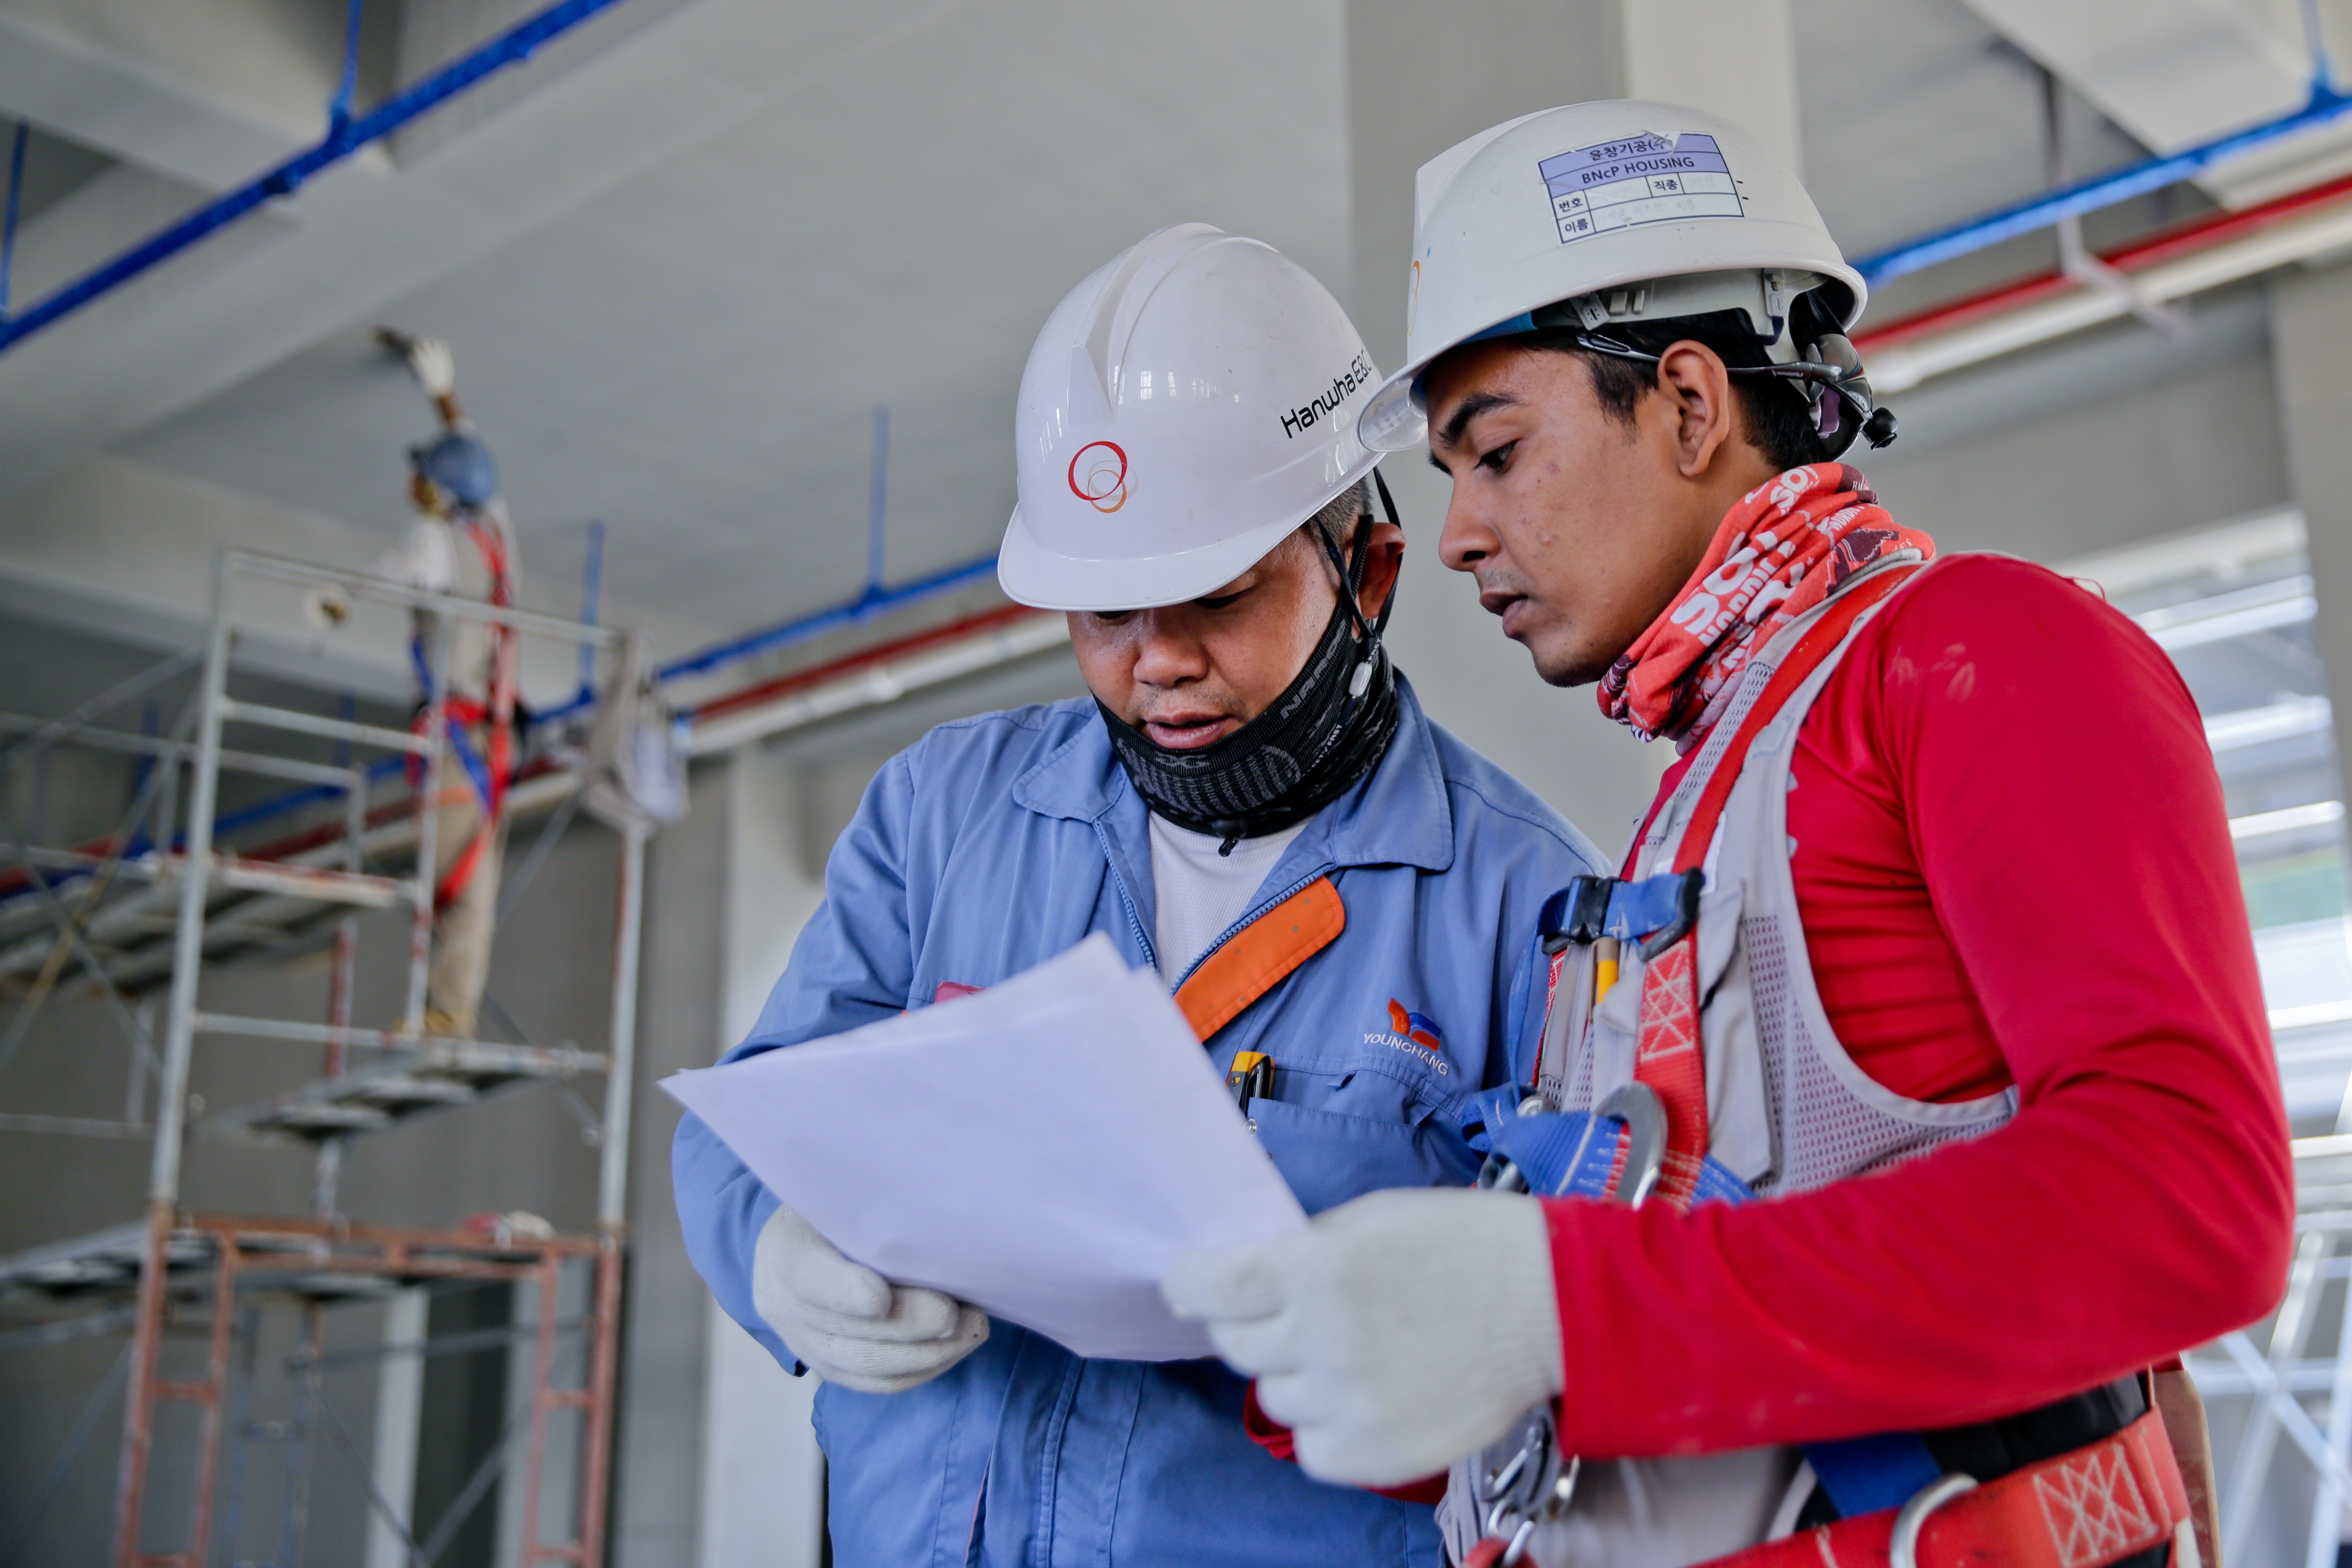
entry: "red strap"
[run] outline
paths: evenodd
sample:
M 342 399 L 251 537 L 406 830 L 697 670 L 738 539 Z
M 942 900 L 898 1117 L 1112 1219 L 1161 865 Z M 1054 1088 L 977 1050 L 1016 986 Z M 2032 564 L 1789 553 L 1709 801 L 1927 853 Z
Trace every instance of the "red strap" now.
M 1633 1078 L 1657 1093 L 1667 1121 L 1667 1146 L 1655 1195 L 1678 1209 L 1689 1206 L 1709 1142 L 1696 925 L 1644 966 Z M 1775 670 L 1714 764 L 1679 840 L 1673 869 L 1683 873 L 1702 868 L 1723 811 L 1756 737 L 1774 719 L 1796 690 L 1843 642 L 1860 616 L 1917 571 L 1916 567 L 1867 576 L 1837 595 Z
M 1796 690 L 1843 642 L 1858 618 L 1921 569 L 1914 566 L 1868 575 L 1835 596 L 1813 626 L 1783 659 L 1745 717 L 1711 772 L 1680 839 L 1674 870 L 1687 870 L 1702 867 L 1722 812 L 1756 736 L 1771 722 Z
M 1927 1515 L 1915 1542 L 1916 1568 L 2102 1568 L 2169 1540 L 2191 1516 L 2187 1494 L 2160 1415 L 2154 1409 L 2108 1438 L 2018 1469 L 1955 1497 Z M 1694 1568 L 1889 1568 L 1897 1509 L 1887 1509 L 1810 1530 L 1708 1561 Z M 1507 1542 L 1488 1536 L 1464 1556 L 1463 1568 L 1493 1568 L 1507 1552 Z
M 2092 1445 L 2036 1463 L 1967 1491 L 1930 1513 L 1920 1531 L 1916 1551 L 1918 1568 L 2099 1568 L 2170 1540 L 2190 1515 L 2186 1491 L 2159 1415 L 2153 1409 L 2120 1432 Z M 1887 1510 L 1833 1523 L 1714 1560 L 1699 1568 L 1886 1568 L 1897 1510 Z

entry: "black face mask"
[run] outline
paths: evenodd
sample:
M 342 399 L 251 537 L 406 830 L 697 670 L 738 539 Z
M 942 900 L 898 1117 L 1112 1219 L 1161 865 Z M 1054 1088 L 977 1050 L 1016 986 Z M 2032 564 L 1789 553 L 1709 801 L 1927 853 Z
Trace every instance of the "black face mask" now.
M 1318 526 L 1317 534 L 1346 585 L 1326 630 L 1297 676 L 1265 711 L 1225 738 L 1195 751 L 1165 749 L 1097 703 L 1123 769 L 1151 810 L 1183 828 L 1223 837 L 1224 853 L 1239 839 L 1274 833 L 1314 814 L 1372 771 L 1396 731 L 1399 710 L 1395 675 L 1381 638 L 1394 604 L 1393 588 L 1376 622 L 1367 624 L 1356 599 L 1369 554 L 1371 519 L 1360 521 L 1349 562 L 1342 562 L 1336 542 Z M 1374 472 L 1381 500 L 1392 523 L 1397 514 L 1386 486 Z

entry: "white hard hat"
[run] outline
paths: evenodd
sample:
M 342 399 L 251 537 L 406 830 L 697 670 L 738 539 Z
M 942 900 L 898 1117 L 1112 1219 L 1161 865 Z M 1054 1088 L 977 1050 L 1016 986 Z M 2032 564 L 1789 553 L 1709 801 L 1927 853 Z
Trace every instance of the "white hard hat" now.
M 1423 165 L 1417 174 L 1415 230 L 1408 300 L 1406 363 L 1370 397 L 1358 426 L 1367 446 L 1384 452 L 1417 447 L 1426 435 L 1417 380 L 1433 360 L 1464 342 L 1532 327 L 1529 312 L 1570 301 L 1583 329 L 1743 307 L 1778 360 L 1796 355 L 1782 327 L 1794 298 L 1811 289 L 1841 329 L 1860 316 L 1867 295 L 1863 278 L 1847 264 L 1795 173 L 1738 127 L 1698 110 L 1647 101 L 1603 100 L 1537 111 L 1471 137 Z
M 999 583 L 1013 600 L 1047 609 L 1109 611 L 1164 605 L 1202 596 L 1248 569 L 1326 504 L 1362 479 L 1381 458 L 1359 441 L 1356 417 L 1378 374 L 1345 311 L 1312 276 L 1268 246 L 1198 223 L 1159 230 L 1085 279 L 1051 313 L 1030 353 L 1021 384 L 1015 426 L 1018 500 L 998 560 Z

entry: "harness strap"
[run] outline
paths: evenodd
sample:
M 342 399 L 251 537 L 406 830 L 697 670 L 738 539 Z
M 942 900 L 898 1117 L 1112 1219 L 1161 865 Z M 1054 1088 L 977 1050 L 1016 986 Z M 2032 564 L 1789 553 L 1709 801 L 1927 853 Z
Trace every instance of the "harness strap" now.
M 1646 942 L 1633 1078 L 1656 1092 L 1667 1117 L 1667 1151 L 1654 1195 L 1678 1208 L 1687 1208 L 1697 1186 L 1709 1141 L 1696 927 L 1699 878 L 1720 817 L 1754 742 L 1795 692 L 1845 639 L 1860 616 L 1917 571 L 1917 567 L 1866 576 L 1832 598 L 1824 612 L 1779 665 L 1717 759 L 1679 837 L 1673 868 L 1683 879 L 1677 919 Z
M 1328 877 L 1320 878 L 1262 915 L 1202 963 L 1175 993 L 1175 1000 L 1202 1043 L 1340 934 L 1346 924 L 1345 908 Z
M 1717 1558 L 1698 1568 L 2101 1568 L 2177 1538 L 2193 1516 L 2161 1415 L 2155 1408 L 2107 1438 L 2034 1463 L 1962 1492 L 1930 1510 L 1920 1508 L 1925 1493 L 1901 1510 L 1887 1509 L 1848 1519 Z

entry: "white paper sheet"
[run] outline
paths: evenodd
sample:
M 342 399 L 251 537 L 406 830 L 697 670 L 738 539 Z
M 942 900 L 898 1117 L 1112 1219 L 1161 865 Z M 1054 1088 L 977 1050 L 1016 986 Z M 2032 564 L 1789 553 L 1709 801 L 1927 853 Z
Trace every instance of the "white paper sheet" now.
M 1171 1261 L 1190 1250 L 1260 1241 L 1306 1224 L 1303 1210 L 1245 1124 L 1213 1064 L 1155 974 L 1128 969 L 1099 933 L 1065 953 L 992 988 L 838 1036 L 664 1079 L 663 1088 L 703 1119 L 775 1194 L 854 1258 L 895 1280 L 939 1289 L 1089 1356 L 1164 1361 L 1213 1354 L 1202 1330 L 1169 1313 L 1157 1284 Z

